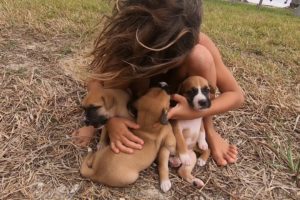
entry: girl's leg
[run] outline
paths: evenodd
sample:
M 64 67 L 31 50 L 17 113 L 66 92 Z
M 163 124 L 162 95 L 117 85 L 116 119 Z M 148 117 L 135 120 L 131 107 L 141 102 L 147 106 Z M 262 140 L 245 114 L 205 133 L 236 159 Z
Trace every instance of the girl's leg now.
M 194 75 L 199 75 L 207 79 L 209 83 L 212 87 L 216 88 L 216 82 L 217 84 L 216 75 L 216 69 L 215 65 L 214 60 L 209 50 L 204 46 L 198 43 L 193 49 L 190 54 L 185 65 L 187 67 L 187 71 L 189 76 Z M 204 125 L 207 136 L 208 143 L 211 150 L 212 156 L 218 165 L 224 166 L 225 165 L 236 162 L 237 158 L 237 148 L 233 145 L 231 145 L 220 136 L 216 131 L 213 124 L 212 117 L 213 116 L 209 116 L 204 118 Z

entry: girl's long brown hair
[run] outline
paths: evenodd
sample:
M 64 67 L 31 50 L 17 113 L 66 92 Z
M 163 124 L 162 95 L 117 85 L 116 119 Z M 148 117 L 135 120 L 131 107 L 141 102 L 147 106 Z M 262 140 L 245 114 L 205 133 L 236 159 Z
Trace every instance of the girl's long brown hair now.
M 94 58 L 91 64 L 92 77 L 105 82 L 112 86 L 116 86 L 121 85 L 135 79 L 144 78 L 148 78 L 167 71 L 172 68 L 179 66 L 196 43 L 197 43 L 200 31 L 202 6 L 201 0 L 118 0 L 113 10 L 112 15 L 105 20 L 103 29 L 95 42 L 95 46 L 92 54 Z

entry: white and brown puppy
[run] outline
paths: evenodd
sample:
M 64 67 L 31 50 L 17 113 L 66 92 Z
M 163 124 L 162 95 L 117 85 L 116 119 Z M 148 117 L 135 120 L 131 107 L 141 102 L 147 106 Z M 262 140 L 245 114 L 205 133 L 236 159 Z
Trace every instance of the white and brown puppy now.
M 177 143 L 177 154 L 180 158 L 176 157 L 170 158 L 170 161 L 173 166 L 178 166 L 182 164 L 178 171 L 179 174 L 182 178 L 198 187 L 203 187 L 203 182 L 199 179 L 195 178 L 191 173 L 196 163 L 200 166 L 204 166 L 210 154 L 206 140 L 205 132 L 202 120 L 202 118 L 197 118 L 192 120 L 181 120 L 173 121 L 172 124 Z M 210 95 L 210 88 L 208 84 L 207 80 L 199 76 L 191 76 L 183 81 L 179 88 L 179 94 L 183 95 L 187 100 L 189 104 L 192 108 L 196 110 L 200 110 L 208 108 L 211 106 Z M 202 155 L 197 159 L 194 150 L 199 149 L 203 151 Z
M 171 188 L 171 183 L 169 179 L 168 163 L 170 152 L 175 153 L 176 140 L 171 127 L 167 120 L 167 111 L 169 108 L 170 100 L 170 96 L 166 91 L 161 88 L 156 87 L 150 89 L 147 93 L 136 101 L 134 105 L 137 110 L 137 122 L 141 127 L 137 130 L 133 130 L 133 133 L 144 141 L 143 149 L 139 150 L 135 150 L 133 154 L 120 153 L 116 154 L 107 146 L 94 153 L 90 149 L 88 154 L 81 165 L 81 174 L 85 177 L 97 182 L 110 186 L 123 187 L 135 182 L 139 176 L 139 172 L 149 167 L 158 156 L 159 166 L 160 183 L 161 189 L 165 192 Z

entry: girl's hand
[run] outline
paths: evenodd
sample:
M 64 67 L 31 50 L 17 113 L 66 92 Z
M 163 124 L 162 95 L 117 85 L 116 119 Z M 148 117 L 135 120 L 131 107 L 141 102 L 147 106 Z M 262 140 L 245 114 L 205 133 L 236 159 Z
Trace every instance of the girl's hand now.
M 127 119 L 121 118 L 116 118 L 118 117 L 109 119 L 106 125 L 107 130 L 110 138 L 110 146 L 112 150 L 116 153 L 122 152 L 127 153 L 133 153 L 134 148 L 135 149 L 142 149 L 143 141 L 132 133 L 129 129 L 130 128 L 134 129 L 138 129 L 139 125 Z
M 177 105 L 169 110 L 168 115 L 168 119 L 180 119 L 187 120 L 194 119 L 198 117 L 200 117 L 200 111 L 196 111 L 191 108 L 187 100 L 184 96 L 178 94 L 174 94 L 171 99 L 177 102 Z

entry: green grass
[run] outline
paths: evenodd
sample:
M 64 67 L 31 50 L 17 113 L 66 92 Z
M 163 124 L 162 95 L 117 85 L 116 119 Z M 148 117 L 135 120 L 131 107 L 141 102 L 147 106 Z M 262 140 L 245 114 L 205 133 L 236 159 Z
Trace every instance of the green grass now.
M 79 36 L 94 28 L 102 15 L 110 11 L 110 7 L 107 0 L 33 0 L 4 0 L 0 2 L 0 11 L 3 15 L 0 14 L 0 20 L 5 20 L 7 26 L 22 26 L 40 31 L 46 34 L 53 34 L 62 33 L 75 35 Z
M 229 3 L 221 1 L 214 1 L 204 1 L 205 6 L 204 13 L 203 31 L 208 33 L 218 44 L 223 54 L 227 60 L 240 61 L 237 63 L 231 63 L 234 65 L 240 64 L 253 65 L 253 69 L 259 73 L 268 75 L 279 78 L 283 76 L 295 79 L 299 73 L 300 51 L 300 18 L 294 16 L 290 10 L 273 8 L 258 8 L 254 5 L 241 4 L 235 3 Z M 240 57 L 243 59 L 238 59 Z

